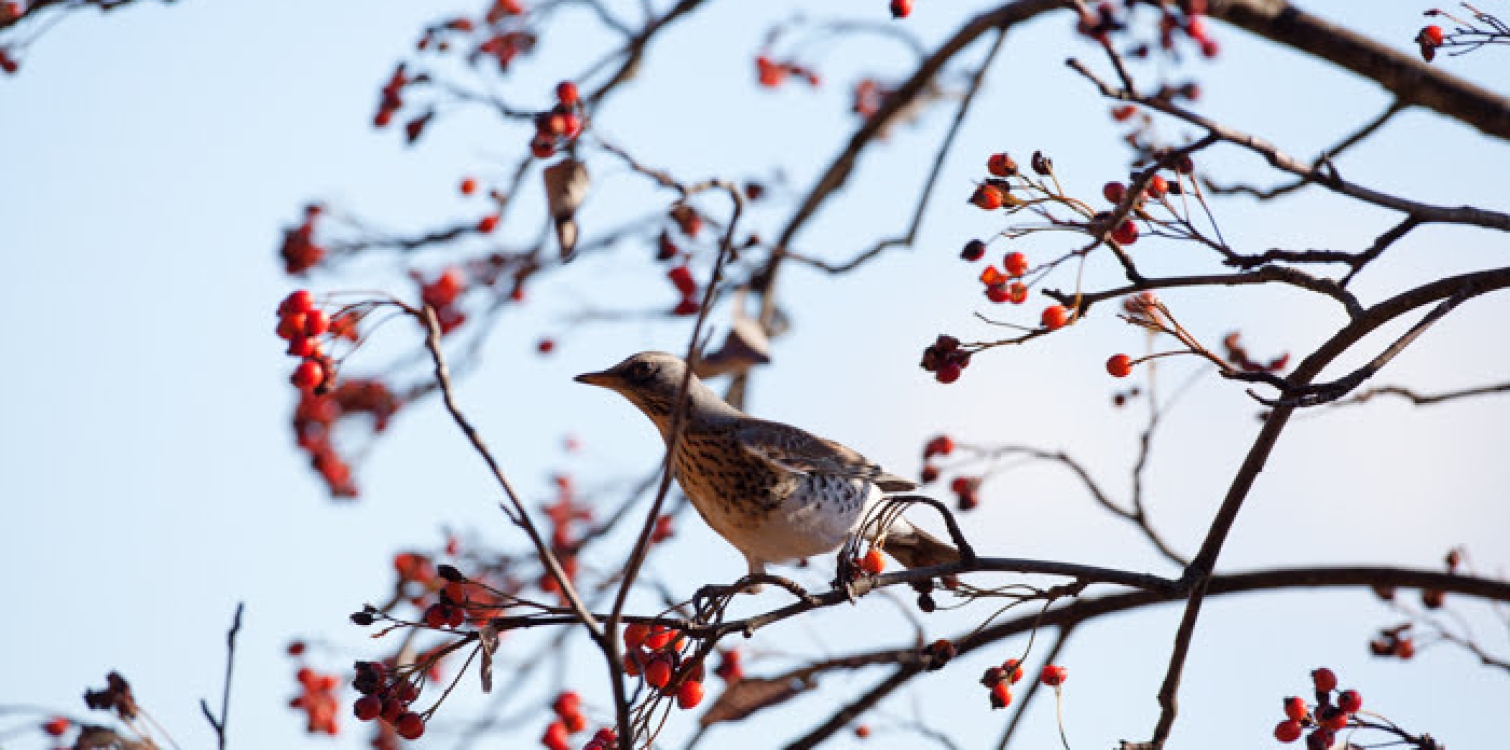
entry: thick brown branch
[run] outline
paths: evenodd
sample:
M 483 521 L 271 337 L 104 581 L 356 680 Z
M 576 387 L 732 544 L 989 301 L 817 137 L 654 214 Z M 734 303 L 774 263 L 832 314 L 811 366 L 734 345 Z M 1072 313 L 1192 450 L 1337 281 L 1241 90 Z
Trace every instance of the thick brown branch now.
M 1487 134 L 1510 140 L 1510 99 L 1458 78 L 1417 58 L 1413 52 L 1391 47 L 1307 13 L 1282 0 L 1209 0 L 1209 15 L 1276 42 L 1316 56 L 1375 81 L 1394 94 L 1400 103 L 1428 108 L 1472 126 Z

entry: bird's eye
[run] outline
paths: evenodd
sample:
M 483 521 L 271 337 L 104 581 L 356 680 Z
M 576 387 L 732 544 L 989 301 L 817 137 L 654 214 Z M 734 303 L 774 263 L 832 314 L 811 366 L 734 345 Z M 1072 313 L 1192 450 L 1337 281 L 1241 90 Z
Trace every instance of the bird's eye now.
M 642 361 L 636 363 L 630 367 L 627 373 L 630 379 L 638 382 L 648 380 L 653 373 L 655 368 L 651 363 Z

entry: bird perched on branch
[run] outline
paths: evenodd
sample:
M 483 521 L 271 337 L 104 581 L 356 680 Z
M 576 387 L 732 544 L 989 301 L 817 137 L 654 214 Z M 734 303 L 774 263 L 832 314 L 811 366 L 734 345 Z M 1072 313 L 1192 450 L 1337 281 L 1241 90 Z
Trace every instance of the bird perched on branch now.
M 875 509 L 886 493 L 912 491 L 918 484 L 886 472 L 850 448 L 789 425 L 753 418 L 726 402 L 693 375 L 687 385 L 688 405 L 673 468 L 678 483 L 707 524 L 745 555 L 751 575 L 764 574 L 766 564 L 833 552 L 858 530 L 871 539 L 879 532 Z M 650 418 L 666 441 L 671 437 L 674 405 L 687 371 L 686 363 L 674 354 L 642 351 L 607 370 L 576 376 L 575 381 L 608 388 L 621 394 Z M 898 517 L 886 528 L 883 548 L 906 567 L 926 567 L 960 560 L 959 551 Z

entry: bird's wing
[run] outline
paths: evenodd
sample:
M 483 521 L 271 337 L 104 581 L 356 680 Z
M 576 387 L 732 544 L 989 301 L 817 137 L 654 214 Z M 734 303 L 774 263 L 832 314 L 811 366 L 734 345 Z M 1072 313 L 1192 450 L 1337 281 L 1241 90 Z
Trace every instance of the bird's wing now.
M 821 438 L 789 425 L 753 419 L 736 430 L 735 437 L 738 443 L 747 453 L 787 471 L 805 474 L 824 474 L 847 478 L 868 480 L 885 492 L 900 492 L 914 489 L 919 485 L 912 481 L 886 472 L 857 452 L 836 442 Z

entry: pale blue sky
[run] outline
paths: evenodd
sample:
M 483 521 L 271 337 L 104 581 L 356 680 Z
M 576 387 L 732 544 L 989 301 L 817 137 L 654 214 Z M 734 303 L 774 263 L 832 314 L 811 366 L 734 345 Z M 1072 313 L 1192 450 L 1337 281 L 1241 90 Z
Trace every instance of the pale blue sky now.
M 356 506 L 329 503 L 288 435 L 292 397 L 271 310 L 290 287 L 274 257 L 280 228 L 314 197 L 410 230 L 476 212 L 454 192 L 462 174 L 504 175 L 528 136 L 479 112 L 442 121 L 416 150 L 368 127 L 379 87 L 422 26 L 470 5 L 227 0 L 138 7 L 64 22 L 27 53 L 21 76 L 0 78 L 0 315 L 7 321 L 0 391 L 10 396 L 0 420 L 0 558 L 8 607 L 0 618 L 1 704 L 40 704 L 83 714 L 79 694 L 118 668 L 185 749 L 213 742 L 196 701 L 219 694 L 225 628 L 237 600 L 247 602 L 231 725 L 237 747 L 365 747 L 353 720 L 339 739 L 307 738 L 286 701 L 296 689 L 283 646 L 293 634 L 317 640 L 315 664 L 336 670 L 377 652 L 344 616 L 384 591 L 393 550 L 435 543 L 445 525 L 500 543 L 515 543 L 481 466 L 433 402 L 406 411 L 360 472 L 366 494 Z M 1106 355 L 1142 347 L 1141 334 L 1105 314 L 1029 348 L 984 354 L 956 387 L 940 388 L 914 366 L 921 347 L 940 331 L 992 337 L 970 314 L 986 308 L 973 272 L 954 258 L 962 241 L 1003 227 L 963 202 L 990 151 L 1050 152 L 1063 178 L 1085 195 L 1126 170 L 1104 103 L 1059 62 L 1069 54 L 1100 62 L 1059 17 L 1013 33 L 945 171 L 921 241 L 839 281 L 795 268 L 782 279 L 796 325 L 753 388 L 750 410 L 842 440 L 900 473 L 916 471 L 918 446 L 939 430 L 973 442 L 1023 442 L 1072 451 L 1120 494 L 1140 420 L 1110 407 Z M 1322 562 L 1376 562 L 1433 568 L 1450 545 L 1467 543 L 1487 569 L 1508 565 L 1510 398 L 1416 410 L 1389 402 L 1296 420 L 1258 484 L 1221 560 L 1229 569 Z M 1408 668 L 1366 657 L 1369 633 L 1398 619 L 1361 591 L 1212 601 L 1203 616 L 1185 681 L 1175 747 L 1265 747 L 1283 696 L 1302 691 L 1310 668 L 1327 662 L 1380 713 L 1460 747 L 1487 746 L 1510 731 L 1506 678 L 1449 649 L 1429 650 Z M 670 31 L 638 80 L 598 115 L 605 134 L 685 178 L 766 175 L 778 163 L 800 190 L 848 137 L 847 84 L 864 70 L 897 76 L 909 63 L 897 45 L 851 42 L 827 54 L 822 90 L 756 91 L 751 60 L 768 22 L 801 3 L 723 4 Z M 486 366 L 461 385 L 459 396 L 521 487 L 541 500 L 551 471 L 569 468 L 589 484 L 639 475 L 659 454 L 649 426 L 625 404 L 569 380 L 640 348 L 682 348 L 688 324 L 615 324 L 575 331 L 549 360 L 532 355 L 539 334 L 561 332 L 584 300 L 610 307 L 657 303 L 668 293 L 637 247 L 539 284 L 529 305 L 490 336 Z M 1191 65 L 1207 92 L 1200 108 L 1306 157 L 1386 105 L 1378 88 L 1217 25 L 1224 59 Z M 1127 529 L 1099 514 L 1062 470 L 1029 466 L 989 485 L 966 528 L 990 552 L 1168 572 Z M 1073 747 L 1103 747 L 1148 733 L 1177 610 L 1167 607 L 1082 628 L 1069 654 L 1066 718 Z M 1151 470 L 1150 507 L 1177 548 L 1193 550 L 1258 424 L 1242 389 L 1210 378 L 1173 414 Z M 1340 165 L 1349 178 L 1434 202 L 1504 209 L 1510 148 L 1426 113 L 1406 113 Z M 799 239 L 804 251 L 839 259 L 900 228 L 948 116 L 937 110 L 865 157 L 849 188 Z M 1510 303 L 1487 297 L 1462 306 L 1380 379 L 1438 391 L 1503 379 L 1510 366 L 1503 329 Z M 1190 327 L 1214 340 L 1238 326 L 1258 350 L 1305 350 L 1339 315 L 1327 305 L 1285 290 L 1165 294 Z M 1325 197 L 1262 207 L 1241 199 L 1218 208 L 1224 231 L 1244 249 L 1366 246 L 1394 217 Z M 987 711 L 978 671 L 1023 646 L 1017 642 L 917 682 L 915 696 L 884 703 L 886 716 L 926 716 L 967 748 L 994 746 L 1006 714 Z M 1429 275 L 1504 263 L 1510 240 L 1485 232 L 1428 226 L 1404 241 L 1356 286 L 1371 301 Z M 763 653 L 838 653 L 875 631 L 878 646 L 906 643 L 911 631 L 889 603 L 879 599 L 763 632 L 749 645 Z M 758 749 L 817 721 L 882 676 L 876 671 L 830 678 L 822 695 L 708 739 Z M 682 592 L 739 575 L 743 562 L 719 540 L 689 523 L 650 563 Z M 604 161 L 583 220 L 585 234 L 671 197 Z M 1420 21 L 1418 4 L 1316 2 L 1313 9 L 1407 48 Z M 509 91 L 532 103 L 599 52 L 549 40 Z M 1493 49 L 1438 63 L 1504 92 L 1506 51 Z M 925 1 L 909 23 L 931 41 L 950 31 L 964 11 Z M 1029 716 L 1023 747 L 1057 742 L 1047 702 Z M 930 637 L 954 634 L 986 613 L 982 606 L 928 620 Z M 517 740 L 478 746 L 531 746 L 545 723 L 543 712 L 523 721 Z M 1224 150 L 1212 162 L 1260 177 L 1258 159 Z M 567 669 L 575 685 L 590 685 L 600 672 L 585 651 Z M 469 679 L 441 718 L 467 717 L 478 688 Z M 1487 645 L 1510 653 L 1504 633 L 1469 605 Z M 866 747 L 917 747 L 915 735 L 880 731 Z M 1024 240 L 1038 257 L 1070 247 L 1070 238 Z M 696 722 L 678 714 L 664 735 L 675 748 Z M 786 214 L 772 207 L 750 217 L 769 236 Z M 587 451 L 568 460 L 558 448 L 563 434 L 581 435 Z M 1178 263 L 1180 247 L 1148 244 L 1138 252 Z M 1088 283 L 1114 283 L 1115 267 L 1093 263 Z M 454 736 L 438 723 L 423 745 L 449 747 Z M 883 1 L 845 7 L 880 20 Z M 31 735 L 0 746 L 41 747 Z M 314 283 L 373 286 L 356 277 Z M 600 719 L 604 693 L 587 691 Z

